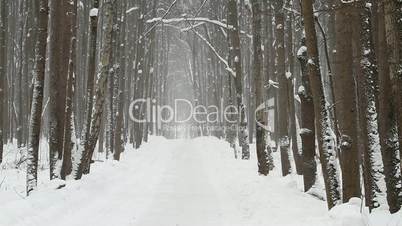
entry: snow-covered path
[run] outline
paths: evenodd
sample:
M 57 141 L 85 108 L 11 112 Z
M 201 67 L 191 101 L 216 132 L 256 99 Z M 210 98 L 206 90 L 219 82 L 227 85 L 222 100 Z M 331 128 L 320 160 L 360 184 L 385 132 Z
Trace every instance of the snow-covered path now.
M 120 162 L 95 163 L 91 174 L 80 181 L 68 181 L 66 188 L 55 190 L 56 184 L 43 183 L 30 198 L 7 201 L 0 206 L 0 226 L 27 225 L 48 225 L 123 226 L 127 225 L 150 226 L 225 226 L 257 226 L 270 225 L 275 226 L 330 225 L 325 203 L 301 192 L 293 177 L 282 178 L 274 173 L 266 178 L 256 175 L 256 160 L 245 161 L 233 159 L 233 153 L 224 142 L 214 138 L 200 138 L 192 140 L 169 140 L 153 137 L 150 143 L 143 146 L 139 151 L 127 150 Z

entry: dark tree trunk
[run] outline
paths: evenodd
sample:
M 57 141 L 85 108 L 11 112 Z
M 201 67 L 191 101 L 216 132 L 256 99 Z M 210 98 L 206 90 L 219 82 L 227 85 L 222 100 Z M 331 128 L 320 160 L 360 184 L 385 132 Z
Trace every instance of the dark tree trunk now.
M 317 169 L 317 164 L 315 158 L 315 141 L 314 106 L 313 99 L 307 68 L 307 64 L 308 60 L 307 55 L 307 48 L 305 45 L 305 39 L 302 40 L 302 45 L 298 52 L 298 58 L 300 62 L 302 71 L 301 74 L 302 78 L 301 81 L 302 85 L 298 89 L 298 94 L 300 98 L 301 102 L 301 118 L 300 127 L 301 129 L 300 134 L 302 141 L 302 154 L 303 168 L 304 190 L 306 192 L 316 183 Z
M 6 137 L 5 134 L 6 123 L 3 121 L 5 117 L 7 109 L 7 99 L 6 95 L 7 84 L 6 86 L 7 78 L 7 46 L 6 48 L 7 31 L 7 8 L 8 6 L 5 0 L 0 3 L 0 42 L 0 105 L 2 106 L 0 112 L 0 163 L 2 163 L 3 155 L 3 143 Z
M 355 18 L 354 8 L 354 4 L 343 3 L 339 0 L 341 7 L 336 13 L 336 30 L 337 34 L 336 45 L 336 61 L 335 86 L 336 88 L 335 95 L 337 106 L 337 117 L 341 136 L 339 142 L 341 154 L 340 159 L 341 160 L 342 176 L 343 201 L 346 202 L 351 198 L 361 196 L 360 180 L 359 157 L 357 133 L 357 117 L 356 90 L 355 81 L 357 73 L 353 71 L 353 45 L 352 47 L 354 23 L 349 22 L 350 18 Z
M 66 44 L 70 43 L 69 55 L 68 74 L 67 84 L 65 117 L 65 123 L 63 145 L 63 158 L 61 172 L 61 179 L 65 180 L 67 175 L 70 175 L 72 171 L 72 150 L 74 145 L 72 136 L 75 136 L 74 128 L 73 109 L 73 103 L 72 103 L 74 96 L 75 78 L 76 70 L 75 66 L 76 58 L 76 51 L 77 29 L 77 0 L 73 0 L 73 4 L 69 4 L 67 9 L 68 13 L 68 17 L 65 25 L 69 30 L 69 35 L 66 37 L 71 37 L 71 39 L 65 39 Z
M 400 167 L 400 160 L 398 143 L 396 138 L 397 134 L 397 130 L 396 113 L 393 108 L 395 105 L 393 93 L 391 88 L 392 86 L 392 82 L 390 78 L 390 71 L 388 59 L 388 50 L 385 27 L 384 4 L 382 0 L 379 5 L 378 22 L 378 30 L 379 34 L 378 39 L 379 50 L 378 54 L 379 64 L 379 124 L 381 149 L 384 167 L 384 172 L 387 191 L 387 199 L 389 207 L 391 213 L 397 212 L 400 208 L 402 201 L 400 197 L 401 192 L 401 188 L 399 185 L 401 184 Z
M 60 161 L 62 160 L 63 152 L 64 123 L 65 111 L 66 86 L 68 74 L 68 58 L 69 60 L 71 34 L 69 27 L 64 25 L 68 21 L 67 10 L 69 2 L 68 0 L 61 0 L 59 1 L 50 1 L 50 16 L 49 39 L 49 103 L 48 107 L 49 117 L 49 130 L 50 174 L 50 178 L 53 179 L 59 177 L 58 166 Z
M 304 21 L 306 37 L 307 54 L 309 59 L 307 64 L 312 93 L 313 97 L 314 107 L 315 123 L 317 131 L 318 141 L 318 148 L 320 152 L 320 157 L 326 192 L 328 208 L 331 208 L 338 204 L 341 198 L 340 195 L 339 183 L 336 160 L 336 153 L 331 129 L 330 118 L 328 111 L 326 107 L 326 103 L 321 76 L 319 60 L 317 39 L 313 11 L 313 0 L 302 0 L 302 13 Z
M 278 124 L 279 144 L 279 148 L 281 156 L 282 170 L 282 175 L 285 176 L 291 173 L 291 168 L 289 150 L 290 142 L 288 126 L 289 126 L 289 98 L 288 81 L 286 77 L 286 67 L 284 31 L 284 17 L 283 0 L 278 0 L 274 5 L 275 13 L 276 39 L 276 43 L 277 61 L 278 65 L 277 70 L 277 76 L 279 84 L 278 101 Z
M 264 84 L 262 74 L 262 60 L 261 37 L 261 5 L 259 0 L 252 0 L 253 26 L 253 49 L 254 53 L 253 64 L 253 70 L 255 90 L 256 121 L 256 141 L 258 164 L 258 172 L 262 175 L 266 175 L 269 173 L 268 158 L 266 150 L 266 143 L 265 139 L 266 125 L 264 114 L 265 114 L 264 109 L 265 110 L 263 86 Z
M 27 154 L 27 167 L 26 190 L 27 195 L 37 187 L 37 182 L 38 160 L 40 136 L 41 122 L 43 99 L 46 64 L 46 51 L 48 32 L 48 17 L 49 15 L 48 0 L 37 0 L 36 3 L 39 10 L 37 21 L 38 19 L 38 26 L 37 30 L 38 34 L 38 38 L 36 42 L 35 52 L 36 56 L 35 58 L 36 70 L 34 74 L 34 85 L 29 131 L 28 147 Z
M 239 31 L 238 19 L 237 2 L 234 0 L 229 0 L 228 5 L 228 24 L 235 28 L 230 31 L 230 41 L 229 48 L 232 53 L 230 54 L 232 62 L 234 66 L 236 77 L 235 79 L 236 95 L 238 111 L 239 115 L 238 120 L 238 136 L 239 144 L 242 149 L 242 159 L 249 159 L 250 157 L 248 139 L 247 128 L 246 115 L 246 111 L 245 107 L 243 103 L 243 81 L 241 50 Z
M 95 80 L 96 66 L 96 61 L 97 39 L 97 33 L 99 13 L 99 0 L 93 0 L 93 7 L 90 13 L 90 24 L 89 41 L 88 68 L 88 72 L 86 84 L 86 101 L 84 122 L 83 129 L 81 133 L 81 142 L 79 143 L 86 144 L 90 137 L 91 119 L 93 108 L 94 78 Z M 79 154 L 81 159 L 76 159 L 74 165 L 74 179 L 80 179 L 82 175 L 84 169 L 83 160 L 84 156 L 81 155 L 86 154 L 81 150 Z M 82 149 L 85 149 L 85 147 L 79 147 Z

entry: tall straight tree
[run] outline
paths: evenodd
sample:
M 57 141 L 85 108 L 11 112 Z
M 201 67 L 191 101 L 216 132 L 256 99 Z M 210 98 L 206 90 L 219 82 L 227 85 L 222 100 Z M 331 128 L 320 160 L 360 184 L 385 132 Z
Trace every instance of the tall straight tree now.
M 303 168 L 304 190 L 306 192 L 314 185 L 316 181 L 316 177 L 317 165 L 315 158 L 315 125 L 314 106 L 312 92 L 309 77 L 308 78 L 307 64 L 308 60 L 307 55 L 307 47 L 304 38 L 301 43 L 302 45 L 298 51 L 297 56 L 299 61 L 301 65 L 301 81 L 302 85 L 298 89 L 298 94 L 300 98 L 301 102 L 301 120 L 300 124 L 301 128 L 300 134 L 302 142 L 302 152 Z
M 265 130 L 264 125 L 266 125 L 264 114 L 265 107 L 264 100 L 263 83 L 264 85 L 262 74 L 262 60 L 261 37 L 261 17 L 262 19 L 261 10 L 261 4 L 259 0 L 252 0 L 252 13 L 253 35 L 253 49 L 254 53 L 253 64 L 253 71 L 255 90 L 255 106 L 257 107 L 256 112 L 256 141 L 258 164 L 258 172 L 262 175 L 267 175 L 269 172 L 268 160 L 268 156 L 266 151 Z M 258 106 L 262 106 L 259 110 Z
M 385 26 L 386 34 L 386 39 L 388 48 L 388 62 L 393 95 L 395 105 L 393 106 L 396 117 L 398 127 L 397 132 L 399 135 L 399 144 L 400 156 L 402 156 L 402 152 L 401 148 L 402 144 L 402 49 L 402 14 L 402 2 L 399 0 L 385 0 L 384 3 Z
M 68 33 L 67 38 L 64 42 L 70 46 L 69 52 L 68 71 L 67 86 L 65 104 L 65 112 L 63 138 L 63 156 L 61 170 L 60 175 L 61 179 L 66 179 L 66 176 L 72 172 L 72 158 L 73 140 L 72 136 L 75 136 L 74 130 L 73 113 L 73 103 L 72 103 L 74 95 L 75 77 L 76 72 L 75 67 L 76 56 L 77 24 L 77 0 L 72 0 L 71 4 L 67 5 L 67 14 L 68 16 L 65 24 Z
M 298 147 L 297 131 L 296 118 L 295 93 L 294 88 L 295 84 L 294 71 L 295 66 L 294 61 L 294 57 L 293 34 L 294 30 L 293 21 L 293 12 L 286 12 L 286 21 L 285 25 L 286 29 L 286 48 L 287 70 L 286 75 L 288 91 L 288 107 L 289 123 L 288 127 L 289 134 L 295 166 L 296 172 L 299 175 L 303 175 L 302 161 L 302 157 Z M 286 0 L 286 8 L 292 8 L 292 0 Z
M 71 33 L 68 29 L 68 26 L 63 26 L 68 19 L 67 10 L 70 0 L 52 0 L 50 3 L 50 16 L 49 39 L 49 103 L 48 107 L 49 125 L 50 176 L 51 180 L 60 176 L 58 171 L 61 165 L 63 147 L 65 106 L 66 88 L 68 73 L 68 65 L 70 42 L 65 40 L 71 40 Z
M 5 15 L 7 11 L 6 9 L 7 5 L 5 0 L 0 3 L 0 104 L 2 107 L 0 111 L 0 163 L 2 162 L 3 156 L 3 145 L 4 137 L 3 137 L 5 132 L 2 130 L 6 127 L 4 122 L 3 124 L 4 114 L 7 108 L 5 107 L 7 103 L 5 95 L 5 91 L 7 87 L 5 84 L 6 84 L 6 66 L 7 62 L 6 57 L 6 39 L 7 29 L 6 18 L 7 16 Z
M 91 118 L 93 107 L 93 96 L 94 82 L 96 70 L 96 58 L 97 40 L 99 9 L 99 0 L 93 0 L 93 7 L 90 12 L 90 28 L 89 37 L 88 70 L 88 74 L 86 84 L 86 96 L 87 100 L 86 102 L 84 122 L 82 135 L 81 137 L 81 141 L 86 142 L 88 138 L 90 132 Z
M 349 21 L 355 14 L 354 10 L 355 4 L 349 3 L 343 3 L 342 0 L 338 0 L 341 8 L 336 11 L 336 30 L 337 34 L 336 43 L 336 61 L 335 86 L 335 97 L 337 116 L 340 133 L 340 158 L 343 178 L 342 176 L 343 201 L 346 202 L 353 197 L 360 197 L 361 193 L 360 182 L 359 153 L 357 143 L 357 118 L 356 89 L 355 82 L 356 74 L 353 69 L 353 48 L 352 44 L 353 24 Z
M 124 124 L 123 120 L 124 104 L 124 100 L 126 76 L 126 63 L 127 57 L 121 56 L 124 52 L 126 44 L 126 24 L 127 24 L 126 20 L 127 16 L 126 9 L 127 2 L 128 1 L 124 0 L 121 5 L 122 9 L 121 14 L 121 19 L 119 22 L 119 31 L 120 39 L 116 48 L 119 54 L 120 58 L 115 60 L 120 61 L 117 70 L 117 75 L 119 81 L 117 97 L 117 102 L 116 123 L 116 127 L 115 141 L 114 139 L 115 145 L 115 150 L 112 157 L 116 160 L 120 160 L 120 155 L 124 150 L 124 127 L 123 129 Z
M 235 82 L 237 105 L 239 111 L 238 124 L 238 136 L 239 144 L 242 149 L 242 159 L 249 159 L 250 155 L 249 150 L 248 138 L 247 129 L 247 124 L 246 120 L 245 107 L 243 103 L 243 80 L 241 50 L 239 31 L 238 15 L 237 4 L 236 0 L 228 0 L 228 24 L 234 28 L 229 30 L 230 41 L 229 48 L 232 53 L 228 55 L 232 58 L 235 72 L 236 75 Z
M 364 86 L 362 91 L 364 95 L 364 100 L 359 104 L 363 106 L 364 112 L 360 113 L 364 115 L 365 128 L 362 129 L 366 135 L 367 142 L 367 148 L 365 148 L 363 156 L 364 164 L 364 174 L 366 204 L 371 209 L 378 207 L 383 201 L 379 199 L 382 197 L 381 184 L 383 177 L 382 172 L 379 170 L 383 168 L 383 164 L 381 160 L 381 155 L 378 122 L 378 110 L 379 106 L 378 97 L 378 77 L 377 62 L 375 53 L 373 40 L 372 13 L 373 0 L 366 0 L 361 3 L 362 10 L 360 15 L 361 29 L 361 41 L 360 39 L 362 56 L 361 64 L 364 81 Z
M 387 199 L 389 207 L 391 213 L 397 212 L 400 208 L 402 201 L 400 196 L 401 192 L 401 188 L 399 185 L 401 184 L 400 165 L 400 158 L 397 137 L 397 125 L 396 112 L 394 111 L 395 101 L 393 89 L 389 89 L 395 81 L 391 81 L 390 74 L 390 70 L 388 56 L 391 50 L 388 50 L 385 21 L 385 1 L 379 1 L 378 10 L 378 54 L 379 76 L 379 90 L 381 91 L 379 94 L 379 120 L 380 140 L 381 148 L 387 192 Z
M 105 96 L 107 86 L 108 74 L 111 67 L 112 41 L 114 10 L 115 9 L 114 4 L 116 4 L 116 0 L 104 0 L 102 5 L 104 14 L 104 32 L 102 42 L 102 46 L 100 54 L 100 69 L 96 84 L 94 102 L 94 109 L 92 113 L 91 122 L 90 133 L 87 140 L 85 142 L 81 141 L 79 149 L 79 157 L 77 166 L 77 170 L 75 173 L 75 178 L 80 179 L 83 173 L 88 174 L 90 170 L 90 165 L 95 148 L 96 143 L 98 139 L 100 131 L 102 115 L 104 110 Z
M 86 85 L 86 95 L 87 101 L 86 101 L 84 122 L 80 145 L 86 144 L 88 140 L 90 135 L 91 119 L 93 107 L 94 82 L 96 70 L 96 61 L 97 39 L 99 11 L 99 0 L 93 0 L 93 8 L 91 9 L 89 14 L 90 18 L 89 46 L 88 61 L 88 71 Z M 75 160 L 73 167 L 74 179 L 80 179 L 83 172 L 82 164 L 80 160 Z M 83 150 L 81 150 L 80 154 L 82 155 Z M 82 149 L 85 147 L 81 147 Z
M 38 156 L 39 150 L 40 134 L 44 87 L 44 81 L 46 66 L 46 51 L 48 32 L 48 17 L 49 15 L 48 0 L 36 0 L 35 4 L 38 6 L 39 12 L 34 15 L 38 15 L 38 24 L 37 31 L 38 35 L 35 50 L 35 59 L 36 69 L 34 75 L 34 85 L 31 112 L 27 155 L 27 168 L 26 191 L 27 195 L 29 195 L 31 191 L 35 189 L 37 185 Z
M 278 101 L 278 123 L 279 145 L 281 157 L 282 175 L 285 176 L 291 173 L 291 168 L 289 150 L 289 145 L 290 145 L 288 133 L 289 117 L 289 100 L 288 81 L 286 77 L 286 68 L 284 31 L 284 17 L 283 0 L 279 0 L 274 3 L 275 15 L 275 20 L 276 28 L 275 32 L 276 36 L 275 44 L 276 42 L 277 66 L 277 76 L 279 84 Z
M 330 118 L 326 104 L 321 76 L 317 40 L 313 10 L 313 0 L 302 0 L 302 14 L 304 21 L 305 30 L 308 61 L 307 65 L 313 98 L 315 121 L 317 132 L 318 146 L 324 179 L 328 207 L 331 208 L 338 204 L 341 200 L 340 194 L 338 174 L 338 167 L 336 161 L 336 151 L 334 148 L 334 143 L 331 129 Z
M 271 79 L 274 77 L 275 65 L 274 60 L 275 62 L 275 57 L 272 55 L 276 53 L 273 48 L 273 39 L 274 39 L 272 30 L 272 7 L 270 3 L 266 1 L 262 1 L 263 13 L 263 18 L 264 30 L 263 28 L 264 33 L 263 38 L 264 36 L 264 54 L 263 73 L 265 77 L 265 82 L 264 84 L 266 89 L 265 92 L 265 109 L 268 113 L 263 115 L 266 117 L 266 125 L 270 125 L 270 122 L 274 122 L 274 117 L 268 118 L 269 106 L 269 100 L 272 96 L 274 92 L 275 87 L 270 84 Z M 269 168 L 271 171 L 274 167 L 274 163 L 272 155 L 271 140 L 272 129 L 270 127 L 270 131 L 267 131 L 266 142 L 266 147 L 268 158 Z

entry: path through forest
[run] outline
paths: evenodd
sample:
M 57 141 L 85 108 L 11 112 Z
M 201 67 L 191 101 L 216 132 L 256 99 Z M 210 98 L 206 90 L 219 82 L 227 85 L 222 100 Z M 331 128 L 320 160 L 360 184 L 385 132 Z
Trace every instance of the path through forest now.
M 66 187 L 56 190 L 57 183 L 40 185 L 40 189 L 28 198 L 5 202 L 0 208 L 0 225 L 100 225 L 177 226 L 204 226 L 277 225 L 300 226 L 328 225 L 329 219 L 325 203 L 301 192 L 296 182 L 296 177 L 280 178 L 275 171 L 267 177 L 256 176 L 255 155 L 251 161 L 237 160 L 233 158 L 233 153 L 226 143 L 215 138 L 200 138 L 192 140 L 167 140 L 163 138 L 152 137 L 151 143 L 146 144 L 139 150 L 126 150 L 125 156 L 121 162 L 96 163 L 91 174 L 80 181 L 68 181 Z

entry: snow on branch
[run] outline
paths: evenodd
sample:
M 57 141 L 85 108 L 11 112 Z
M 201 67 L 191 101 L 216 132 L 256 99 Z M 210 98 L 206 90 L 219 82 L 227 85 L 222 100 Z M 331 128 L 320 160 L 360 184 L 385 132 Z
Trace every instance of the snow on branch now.
M 162 20 L 169 14 L 171 10 L 176 4 L 178 0 L 174 0 L 167 10 L 166 11 L 164 15 L 160 18 Z M 143 36 L 140 37 L 145 37 L 161 22 L 158 22 L 154 24 L 153 25 L 149 30 L 145 32 Z
M 163 23 L 173 23 L 190 21 L 193 22 L 202 22 L 211 23 L 223 28 L 228 29 L 233 29 L 233 26 L 229 25 L 226 24 L 220 21 L 207 18 L 203 17 L 188 18 L 184 17 L 178 18 L 164 19 L 160 17 L 158 17 L 145 21 L 148 23 L 162 22 Z
M 131 11 L 135 11 L 139 9 L 139 7 L 133 7 L 129 9 L 126 11 L 127 14 L 133 12 Z
M 202 25 L 206 23 L 204 22 L 200 22 L 198 23 L 197 23 L 189 27 L 183 28 L 182 27 L 181 32 L 186 32 L 192 29 Z
M 345 4 L 357 2 L 359 0 L 341 0 L 341 2 Z
M 225 69 L 234 77 L 236 77 L 236 75 L 235 71 L 231 68 L 230 67 L 227 61 L 222 57 L 219 54 L 209 41 L 195 30 L 196 29 L 192 29 L 192 30 L 200 39 L 206 43 L 206 44 L 217 57 L 225 66 Z

